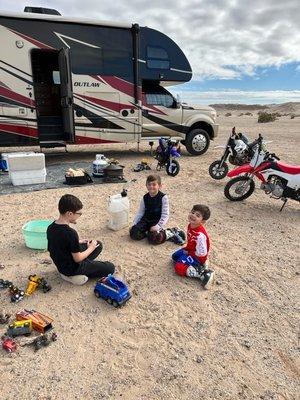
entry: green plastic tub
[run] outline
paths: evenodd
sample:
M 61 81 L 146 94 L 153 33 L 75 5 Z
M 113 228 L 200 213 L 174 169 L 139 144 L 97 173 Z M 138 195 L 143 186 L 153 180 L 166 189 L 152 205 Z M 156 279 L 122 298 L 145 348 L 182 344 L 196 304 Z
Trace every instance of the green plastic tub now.
M 28 248 L 40 250 L 46 250 L 48 243 L 46 233 L 48 227 L 54 220 L 33 220 L 26 223 L 22 228 L 23 236 L 24 234 L 25 243 Z

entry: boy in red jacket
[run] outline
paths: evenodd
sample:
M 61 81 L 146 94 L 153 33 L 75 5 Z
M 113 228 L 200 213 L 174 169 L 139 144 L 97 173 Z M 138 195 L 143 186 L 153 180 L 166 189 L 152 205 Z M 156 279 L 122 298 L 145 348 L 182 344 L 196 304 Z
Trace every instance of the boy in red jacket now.
M 204 205 L 196 204 L 198 205 L 194 205 L 188 217 L 189 223 L 187 231 L 187 245 L 183 248 L 178 250 L 172 254 L 172 258 L 175 263 L 175 271 L 178 275 L 199 278 L 204 288 L 208 288 L 212 284 L 214 277 L 214 271 L 207 268 L 206 263 L 210 247 L 210 240 L 207 232 L 204 226 L 205 222 L 210 218 L 210 209 Z

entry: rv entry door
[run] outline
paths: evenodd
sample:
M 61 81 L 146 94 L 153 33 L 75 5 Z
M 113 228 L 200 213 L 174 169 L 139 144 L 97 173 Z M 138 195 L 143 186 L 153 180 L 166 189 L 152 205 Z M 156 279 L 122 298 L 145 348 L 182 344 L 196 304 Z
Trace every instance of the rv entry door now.
M 63 125 L 65 136 L 66 141 L 73 142 L 75 141 L 74 117 L 73 110 L 73 99 L 72 84 L 70 64 L 69 49 L 61 49 L 58 56 L 60 76 L 61 105 L 62 109 L 62 113 Z

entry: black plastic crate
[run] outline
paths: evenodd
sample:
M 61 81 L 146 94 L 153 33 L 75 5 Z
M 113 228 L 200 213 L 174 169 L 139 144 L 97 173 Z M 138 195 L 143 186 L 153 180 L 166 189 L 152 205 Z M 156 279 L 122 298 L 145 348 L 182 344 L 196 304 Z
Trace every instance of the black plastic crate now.
M 87 175 L 79 176 L 67 176 L 67 175 L 65 176 L 66 182 L 64 182 L 68 185 L 83 185 L 88 183 L 88 179 Z

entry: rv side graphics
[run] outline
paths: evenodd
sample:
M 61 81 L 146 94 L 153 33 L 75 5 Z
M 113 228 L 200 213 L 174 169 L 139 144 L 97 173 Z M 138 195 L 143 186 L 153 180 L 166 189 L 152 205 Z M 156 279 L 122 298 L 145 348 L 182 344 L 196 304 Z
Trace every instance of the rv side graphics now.
M 193 127 L 205 129 L 210 140 L 217 134 L 214 112 L 202 107 L 200 112 L 192 108 L 187 112 L 162 85 L 186 82 L 191 79 L 192 73 L 189 63 L 179 47 L 167 36 L 155 30 L 137 26 L 124 26 L 67 20 L 57 16 L 42 16 L 33 14 L 0 16 L 0 41 L 2 50 L 0 60 L 0 146 L 35 144 L 42 146 L 73 143 L 80 144 L 139 141 L 143 139 L 163 135 L 176 136 L 184 140 Z

